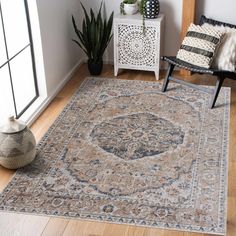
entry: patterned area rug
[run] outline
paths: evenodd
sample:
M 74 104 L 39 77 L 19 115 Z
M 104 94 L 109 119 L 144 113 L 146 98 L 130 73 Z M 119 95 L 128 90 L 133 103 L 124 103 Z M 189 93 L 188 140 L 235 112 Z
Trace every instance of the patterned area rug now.
M 226 226 L 227 171 L 230 89 L 223 88 L 215 109 L 208 110 L 209 95 L 172 83 L 168 92 L 164 94 L 160 92 L 161 84 L 154 82 L 131 81 L 95 78 L 91 78 L 86 80 L 38 145 L 38 154 L 36 160 L 30 165 L 17 171 L 16 175 L 0 196 L 0 209 L 4 211 L 11 211 L 115 222 L 178 230 L 220 234 L 224 234 Z

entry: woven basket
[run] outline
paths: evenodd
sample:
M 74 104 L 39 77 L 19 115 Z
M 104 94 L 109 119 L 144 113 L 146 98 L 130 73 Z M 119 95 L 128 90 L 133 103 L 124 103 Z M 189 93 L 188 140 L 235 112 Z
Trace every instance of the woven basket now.
M 16 120 L 11 118 L 12 120 L 8 122 L 8 124 L 0 128 L 0 165 L 1 165 L 9 169 L 16 169 L 24 166 L 30 163 L 34 160 L 36 153 L 36 142 L 33 134 L 27 126 L 17 122 Z

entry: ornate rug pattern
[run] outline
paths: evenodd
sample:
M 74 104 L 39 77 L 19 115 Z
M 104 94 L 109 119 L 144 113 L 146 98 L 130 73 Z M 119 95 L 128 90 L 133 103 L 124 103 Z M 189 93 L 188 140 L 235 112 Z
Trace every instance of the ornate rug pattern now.
M 229 117 L 230 88 L 223 88 L 217 102 L 218 106 L 214 109 L 208 109 L 209 95 L 180 85 L 171 84 L 168 93 L 161 93 L 161 84 L 154 82 L 135 81 L 95 78 L 90 78 L 85 81 L 43 138 L 38 145 L 37 158 L 32 164 L 19 170 L 0 196 L 0 210 L 88 219 L 188 231 L 221 234 L 225 234 L 226 224 L 227 172 Z

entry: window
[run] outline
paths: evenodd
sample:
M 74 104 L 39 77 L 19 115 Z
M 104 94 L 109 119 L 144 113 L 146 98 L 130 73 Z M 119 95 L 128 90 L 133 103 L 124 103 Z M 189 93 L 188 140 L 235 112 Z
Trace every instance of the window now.
M 0 0 L 0 117 L 6 117 L 13 114 L 18 118 L 23 114 L 38 97 L 38 92 L 34 56 L 30 22 L 27 0 Z

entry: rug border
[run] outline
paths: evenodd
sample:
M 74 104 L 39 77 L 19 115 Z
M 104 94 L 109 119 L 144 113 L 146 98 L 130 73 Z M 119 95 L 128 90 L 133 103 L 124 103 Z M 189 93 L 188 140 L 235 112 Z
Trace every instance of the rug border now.
M 217 233 L 210 231 L 204 231 L 190 230 L 178 228 L 173 228 L 169 227 L 169 228 L 158 226 L 143 225 L 135 223 L 131 224 L 132 223 L 110 221 L 106 220 L 95 219 L 78 217 L 78 216 L 75 217 L 71 216 L 55 215 L 49 214 L 24 212 L 5 210 L 0 210 L 1 213 L 16 214 L 30 216 L 34 216 L 43 217 L 64 219 L 73 220 L 78 220 L 94 222 L 105 223 L 120 225 L 124 225 L 131 226 L 156 229 L 161 229 L 171 231 L 185 232 L 192 233 L 208 234 L 215 235 L 224 235 L 222 236 L 228 235 L 225 233 Z
M 225 210 L 225 234 L 223 235 L 227 235 L 227 231 L 228 227 L 227 228 L 228 212 L 228 200 L 229 182 L 229 169 L 230 157 L 229 153 L 230 143 L 230 129 L 231 121 L 230 123 L 231 113 L 231 87 L 225 87 L 223 88 L 227 88 L 226 91 L 225 96 L 225 100 L 229 100 L 230 101 L 229 105 L 228 103 L 225 110 L 228 121 L 226 123 L 225 121 L 224 130 L 226 127 L 227 132 L 227 136 L 226 134 L 225 137 L 227 141 L 227 145 L 225 145 L 225 149 L 226 165 L 226 185 L 224 186 L 225 192 L 225 204 L 224 202 Z

